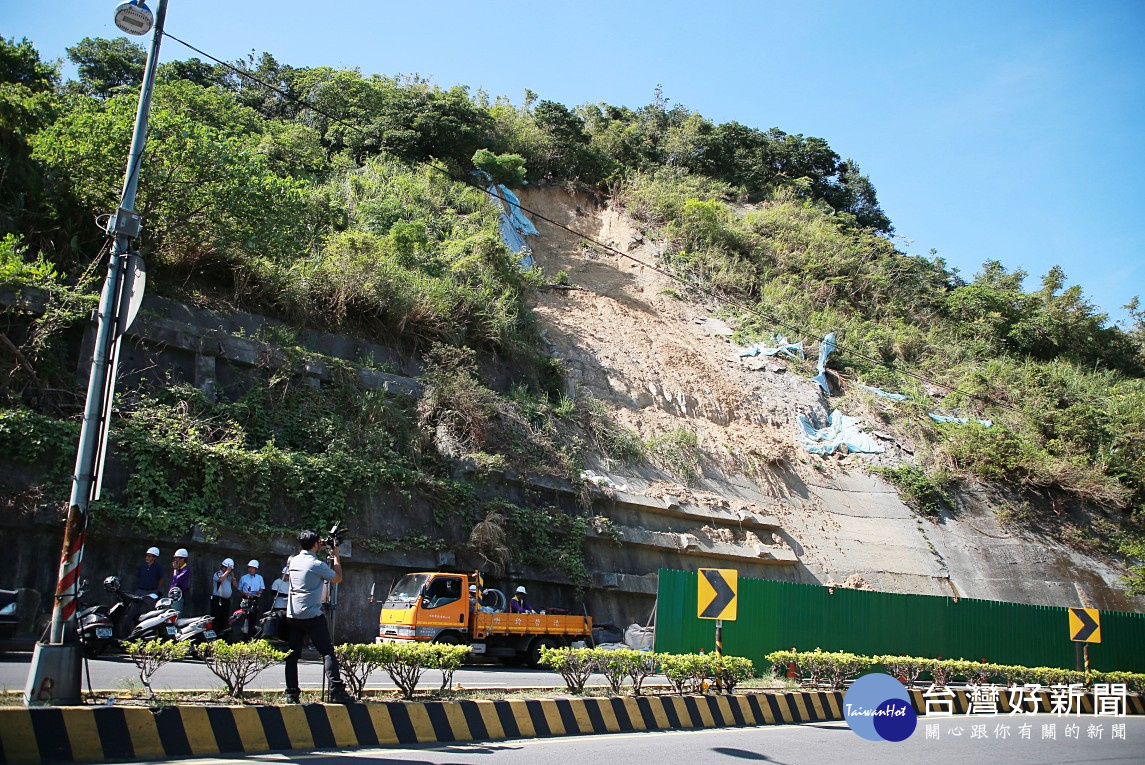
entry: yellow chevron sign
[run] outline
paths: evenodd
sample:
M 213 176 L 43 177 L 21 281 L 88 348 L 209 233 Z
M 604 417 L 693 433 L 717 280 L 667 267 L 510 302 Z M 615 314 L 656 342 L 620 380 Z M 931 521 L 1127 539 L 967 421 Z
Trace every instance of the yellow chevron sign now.
M 1076 642 L 1097 643 L 1101 642 L 1100 618 L 1098 609 L 1084 608 L 1070 608 L 1068 614 L 1070 639 Z
M 698 605 L 698 618 L 735 621 L 737 615 L 737 569 L 710 569 L 700 568 L 699 572 Z

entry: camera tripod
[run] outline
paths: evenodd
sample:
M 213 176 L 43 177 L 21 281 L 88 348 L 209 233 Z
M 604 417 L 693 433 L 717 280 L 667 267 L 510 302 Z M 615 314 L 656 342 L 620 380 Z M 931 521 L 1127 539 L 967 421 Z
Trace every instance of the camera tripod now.
M 335 633 L 339 583 L 326 583 L 326 597 L 322 607 L 327 616 L 329 624 L 329 632 L 331 644 L 335 644 Z M 328 702 L 328 678 L 324 667 L 322 676 L 321 697 L 324 702 Z M 329 555 L 326 560 L 329 565 L 333 566 L 333 555 Z

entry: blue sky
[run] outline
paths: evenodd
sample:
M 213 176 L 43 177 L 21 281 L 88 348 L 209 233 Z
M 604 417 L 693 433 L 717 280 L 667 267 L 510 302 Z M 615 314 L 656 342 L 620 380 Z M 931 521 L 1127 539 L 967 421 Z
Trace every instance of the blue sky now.
M 712 119 L 824 137 L 841 156 L 854 158 L 874 182 L 883 208 L 897 227 L 899 248 L 918 255 L 936 251 L 969 278 L 987 258 L 1028 270 L 1036 278 L 1056 264 L 1115 320 L 1126 316 L 1120 307 L 1138 293 L 1145 299 L 1145 207 L 1138 196 L 1145 174 L 1145 7 L 1143 0 L 1076 2 L 771 2 L 582 1 L 489 4 L 448 0 L 422 3 L 169 0 L 168 31 L 220 58 L 236 59 L 251 50 L 271 52 L 283 64 L 359 67 L 364 73 L 421 74 L 444 86 L 462 84 L 520 102 L 525 88 L 570 106 L 594 100 L 635 107 L 648 103 L 658 83 L 671 103 L 684 105 Z M 68 0 L 52 3 L 5 0 L 0 10 L 0 35 L 31 38 L 45 58 L 55 58 L 84 36 L 115 36 L 111 1 Z M 168 39 L 161 59 L 188 58 L 192 53 Z

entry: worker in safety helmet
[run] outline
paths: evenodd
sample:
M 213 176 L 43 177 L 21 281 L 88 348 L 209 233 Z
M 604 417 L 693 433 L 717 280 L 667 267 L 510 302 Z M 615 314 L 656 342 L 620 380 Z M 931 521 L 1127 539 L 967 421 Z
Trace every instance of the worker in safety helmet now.
M 239 581 L 239 590 L 244 597 L 253 598 L 259 598 L 266 588 L 264 580 L 259 572 L 260 564 L 257 559 L 251 559 L 247 565 L 247 573 L 242 576 Z
M 509 603 L 509 613 L 522 613 L 527 614 L 536 613 L 533 608 L 526 599 L 527 592 L 525 586 L 518 586 L 513 597 Z
M 171 607 L 180 614 L 183 612 L 184 605 L 190 597 L 190 569 L 187 564 L 189 553 L 186 548 L 180 548 L 175 551 L 172 561 L 172 567 L 171 588 L 179 588 L 181 592 L 181 598 L 173 602 Z
M 137 583 L 135 594 L 141 596 L 155 595 L 162 592 L 166 581 L 163 567 L 157 560 L 160 554 L 159 548 L 153 546 L 148 549 L 144 557 L 144 563 L 140 564 L 137 570 Z

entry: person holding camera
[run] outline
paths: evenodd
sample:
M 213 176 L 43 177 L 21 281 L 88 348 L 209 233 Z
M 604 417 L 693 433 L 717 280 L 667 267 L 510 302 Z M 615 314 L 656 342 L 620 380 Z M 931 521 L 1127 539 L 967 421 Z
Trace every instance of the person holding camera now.
M 216 630 L 221 631 L 226 628 L 231 612 L 230 606 L 233 592 L 237 587 L 234 571 L 234 562 L 232 558 L 228 557 L 223 559 L 220 569 L 212 575 L 213 589 L 211 599 L 211 614 L 214 620 L 214 626 Z
M 300 552 L 289 560 L 287 574 L 289 585 L 287 601 L 287 618 L 290 650 L 285 661 L 286 696 L 289 703 L 298 703 L 300 698 L 298 678 L 298 661 L 307 636 L 323 657 L 325 670 L 330 682 L 330 701 L 337 703 L 352 703 L 353 699 L 347 692 L 340 675 L 325 614 L 322 609 L 324 584 L 336 584 L 343 579 L 337 538 L 329 539 L 332 566 L 321 560 L 316 553 L 327 543 L 313 530 L 305 530 L 299 534 Z

